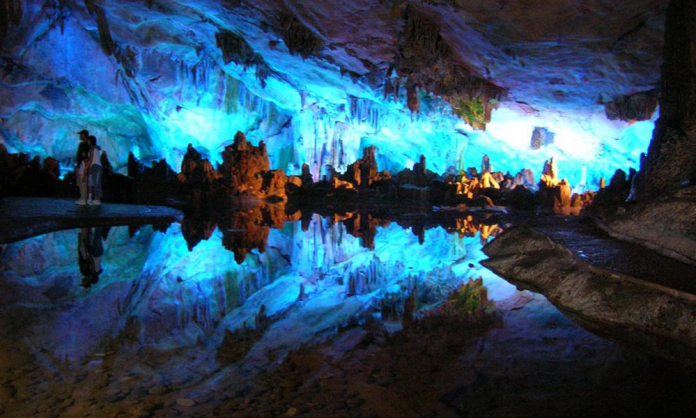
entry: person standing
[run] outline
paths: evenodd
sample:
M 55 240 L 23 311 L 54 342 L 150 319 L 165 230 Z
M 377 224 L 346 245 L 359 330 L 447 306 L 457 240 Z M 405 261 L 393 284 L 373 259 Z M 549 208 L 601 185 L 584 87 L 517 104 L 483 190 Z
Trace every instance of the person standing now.
M 103 270 L 101 266 L 101 259 L 104 253 L 102 241 L 106 236 L 100 226 L 95 228 L 82 228 L 78 234 L 78 263 L 80 271 L 83 276 L 81 287 L 88 288 L 99 282 L 99 277 Z
M 101 205 L 102 189 L 101 179 L 102 177 L 102 167 L 101 162 L 102 150 L 97 144 L 97 138 L 94 136 L 89 136 L 89 142 L 90 148 L 85 169 L 87 174 L 88 182 L 88 194 L 87 205 Z
M 88 142 L 89 135 L 89 131 L 83 130 L 78 133 L 79 135 L 80 143 L 78 147 L 76 158 L 77 163 L 76 170 L 76 179 L 80 193 L 80 198 L 74 203 L 81 206 L 87 205 L 87 185 L 86 178 L 87 174 L 85 168 L 89 156 L 90 146 Z

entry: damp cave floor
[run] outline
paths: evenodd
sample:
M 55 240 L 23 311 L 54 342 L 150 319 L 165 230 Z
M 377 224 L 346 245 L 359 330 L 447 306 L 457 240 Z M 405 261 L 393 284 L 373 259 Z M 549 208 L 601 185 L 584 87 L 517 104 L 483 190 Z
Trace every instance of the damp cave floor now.
M 696 267 L 681 262 L 662 255 L 640 245 L 619 240 L 610 236 L 596 225 L 592 218 L 583 216 L 564 216 L 530 212 L 522 214 L 511 214 L 509 220 L 513 226 L 527 226 L 545 234 L 573 251 L 589 264 L 649 282 L 690 294 L 696 296 Z
M 6 197 L 0 204 L 0 244 L 18 241 L 58 230 L 86 227 L 101 226 L 115 226 L 157 224 L 166 224 L 183 220 L 183 214 L 179 211 L 171 208 L 160 206 L 104 203 L 98 206 L 77 206 L 72 199 L 43 198 L 27 197 Z

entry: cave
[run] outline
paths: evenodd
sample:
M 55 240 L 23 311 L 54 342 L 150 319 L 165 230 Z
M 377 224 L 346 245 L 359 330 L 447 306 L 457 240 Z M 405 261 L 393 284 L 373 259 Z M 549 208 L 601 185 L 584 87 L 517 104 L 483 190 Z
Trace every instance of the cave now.
M 1 0 L 0 5 L 0 417 L 615 417 L 696 416 L 696 2 L 689 0 L 353 0 Z

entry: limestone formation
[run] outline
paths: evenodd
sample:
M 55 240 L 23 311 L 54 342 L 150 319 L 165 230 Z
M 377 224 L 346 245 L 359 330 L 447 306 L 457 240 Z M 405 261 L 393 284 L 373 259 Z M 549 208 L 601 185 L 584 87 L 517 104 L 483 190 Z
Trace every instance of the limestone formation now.
M 555 134 L 546 128 L 542 127 L 535 127 L 532 135 L 531 142 L 531 149 L 537 150 L 550 145 L 554 143 L 555 138 Z
M 347 167 L 345 175 L 341 176 L 342 180 L 350 182 L 356 187 L 369 187 L 381 179 L 375 156 L 376 154 L 376 146 L 371 146 L 363 149 L 363 157 Z
M 305 164 L 302 165 L 302 169 L 300 177 L 304 185 L 308 185 L 313 183 L 313 178 L 310 172 L 309 165 L 305 163 Z
M 266 174 L 270 169 L 270 164 L 265 144 L 261 141 L 258 146 L 250 144 L 243 133 L 237 132 L 232 145 L 226 147 L 223 153 L 223 162 L 220 167 L 221 181 L 224 186 L 237 195 L 247 195 L 261 197 L 266 197 L 270 194 L 276 196 L 285 196 L 285 183 L 281 187 L 280 182 L 287 177 L 283 174 L 278 173 L 272 174 Z
M 555 158 L 551 158 L 551 159 L 545 162 L 544 167 L 542 173 L 541 181 L 545 183 L 550 186 L 558 184 L 559 179 L 558 175 L 559 175 L 558 167 Z
M 212 183 L 220 178 L 219 172 L 215 171 L 211 163 L 207 159 L 203 159 L 200 153 L 190 144 L 182 162 L 181 171 L 178 177 L 181 182 L 190 185 L 200 186 L 213 184 Z
M 481 172 L 482 174 L 489 173 L 493 170 L 492 169 L 489 156 L 485 154 L 482 158 Z
M 664 53 L 664 64 L 662 68 L 662 81 L 660 101 L 660 113 L 646 159 L 641 168 L 638 184 L 638 198 L 644 200 L 676 192 L 682 184 L 696 177 L 696 79 L 693 75 L 696 71 L 696 4 L 689 0 L 672 0 L 667 9 L 667 14 Z
M 484 172 L 481 177 L 481 184 L 482 188 L 487 189 L 489 188 L 500 189 L 500 185 L 491 174 L 490 171 L 484 171 Z
M 428 187 L 436 176 L 436 174 L 427 169 L 426 160 L 426 156 L 421 155 L 418 162 L 414 164 L 413 169 L 405 169 L 398 173 L 395 177 L 399 186 L 408 185 L 414 186 L 422 188 Z
M 559 180 L 558 175 L 558 168 L 554 158 L 545 162 L 543 172 L 539 184 L 539 189 L 540 203 L 547 207 L 559 209 L 571 207 L 571 188 L 566 179 Z
M 261 173 L 262 179 L 263 179 L 261 191 L 266 198 L 270 198 L 278 200 L 286 200 L 286 185 L 288 182 L 288 178 L 282 170 L 271 170 L 269 171 L 265 171 Z
M 659 104 L 659 90 L 654 89 L 648 91 L 640 92 L 629 95 L 616 97 L 613 101 L 604 104 L 607 117 L 611 120 L 634 121 L 643 121 L 651 119 Z
M 541 292 L 557 307 L 582 319 L 616 329 L 629 329 L 635 341 L 640 340 L 639 335 L 657 337 L 696 348 L 696 304 L 692 295 L 639 279 L 590 265 L 572 251 L 543 234 L 527 227 L 519 227 L 507 231 L 483 249 L 490 258 L 481 264 L 523 288 Z
M 528 169 L 522 169 L 514 178 L 514 184 L 517 186 L 522 186 L 526 188 L 533 189 L 537 188 L 538 186 L 532 171 Z
M 618 169 L 612 177 L 612 178 L 608 187 L 602 187 L 597 194 L 595 202 L 597 206 L 611 206 L 615 208 L 616 205 L 624 204 L 627 200 L 630 192 L 631 184 L 631 179 L 626 177 L 626 173 L 622 170 Z
M 21 153 L 17 154 L 12 154 L 8 153 L 4 145 L 0 143 L 0 193 L 7 195 L 32 196 L 54 196 L 59 192 L 60 184 L 59 177 L 60 175 L 58 162 L 54 159 L 49 157 L 44 160 L 42 164 L 38 156 L 30 159 L 29 155 Z

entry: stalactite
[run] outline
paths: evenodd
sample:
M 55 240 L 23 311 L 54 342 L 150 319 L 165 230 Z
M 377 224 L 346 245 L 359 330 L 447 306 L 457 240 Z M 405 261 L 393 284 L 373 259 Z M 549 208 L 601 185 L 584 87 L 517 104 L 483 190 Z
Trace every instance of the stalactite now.
M 85 5 L 91 16 L 96 16 L 100 42 L 103 52 L 108 56 L 113 55 L 116 51 L 116 44 L 113 40 L 106 15 L 106 13 L 102 7 L 97 5 L 94 0 L 85 0 Z
M 23 4 L 23 0 L 5 0 L 0 8 L 0 44 L 4 42 L 10 30 L 13 26 L 19 26 L 22 20 L 24 12 Z
M 376 132 L 380 130 L 382 126 L 381 122 L 382 120 L 381 114 L 383 111 L 381 105 L 372 101 L 350 96 L 350 117 L 352 122 L 357 123 L 364 123 L 371 127 L 371 129 Z
M 658 108 L 660 94 L 659 90 L 654 89 L 629 95 L 615 97 L 613 101 L 605 103 L 605 110 L 607 117 L 611 120 L 634 121 L 642 121 L 649 120 Z
M 409 79 L 406 86 L 407 96 L 407 105 L 413 115 L 413 113 L 420 114 L 420 101 L 418 95 L 418 88 L 416 84 L 410 79 Z
M 411 6 L 406 6 L 403 13 L 404 27 L 399 39 L 398 51 L 393 67 L 399 76 L 408 77 L 407 92 L 408 108 L 419 109 L 414 85 L 418 85 L 426 91 L 440 96 L 452 106 L 453 110 L 475 129 L 485 129 L 485 125 L 490 121 L 492 111 L 505 94 L 504 89 L 483 78 L 476 75 L 469 69 L 457 63 L 450 45 L 442 38 L 438 24 Z
M 273 72 L 262 56 L 254 51 L 245 39 L 231 31 L 224 30 L 216 33 L 216 39 L 217 45 L 222 52 L 223 60 L 226 64 L 232 62 L 242 65 L 246 69 L 252 66 L 256 69 L 256 77 L 265 89 L 266 83 L 266 79 L 273 74 Z
M 301 22 L 294 16 L 288 12 L 285 12 L 280 14 L 275 26 L 277 30 L 282 37 L 291 54 L 302 56 L 303 59 L 319 55 L 324 46 L 323 40 Z

